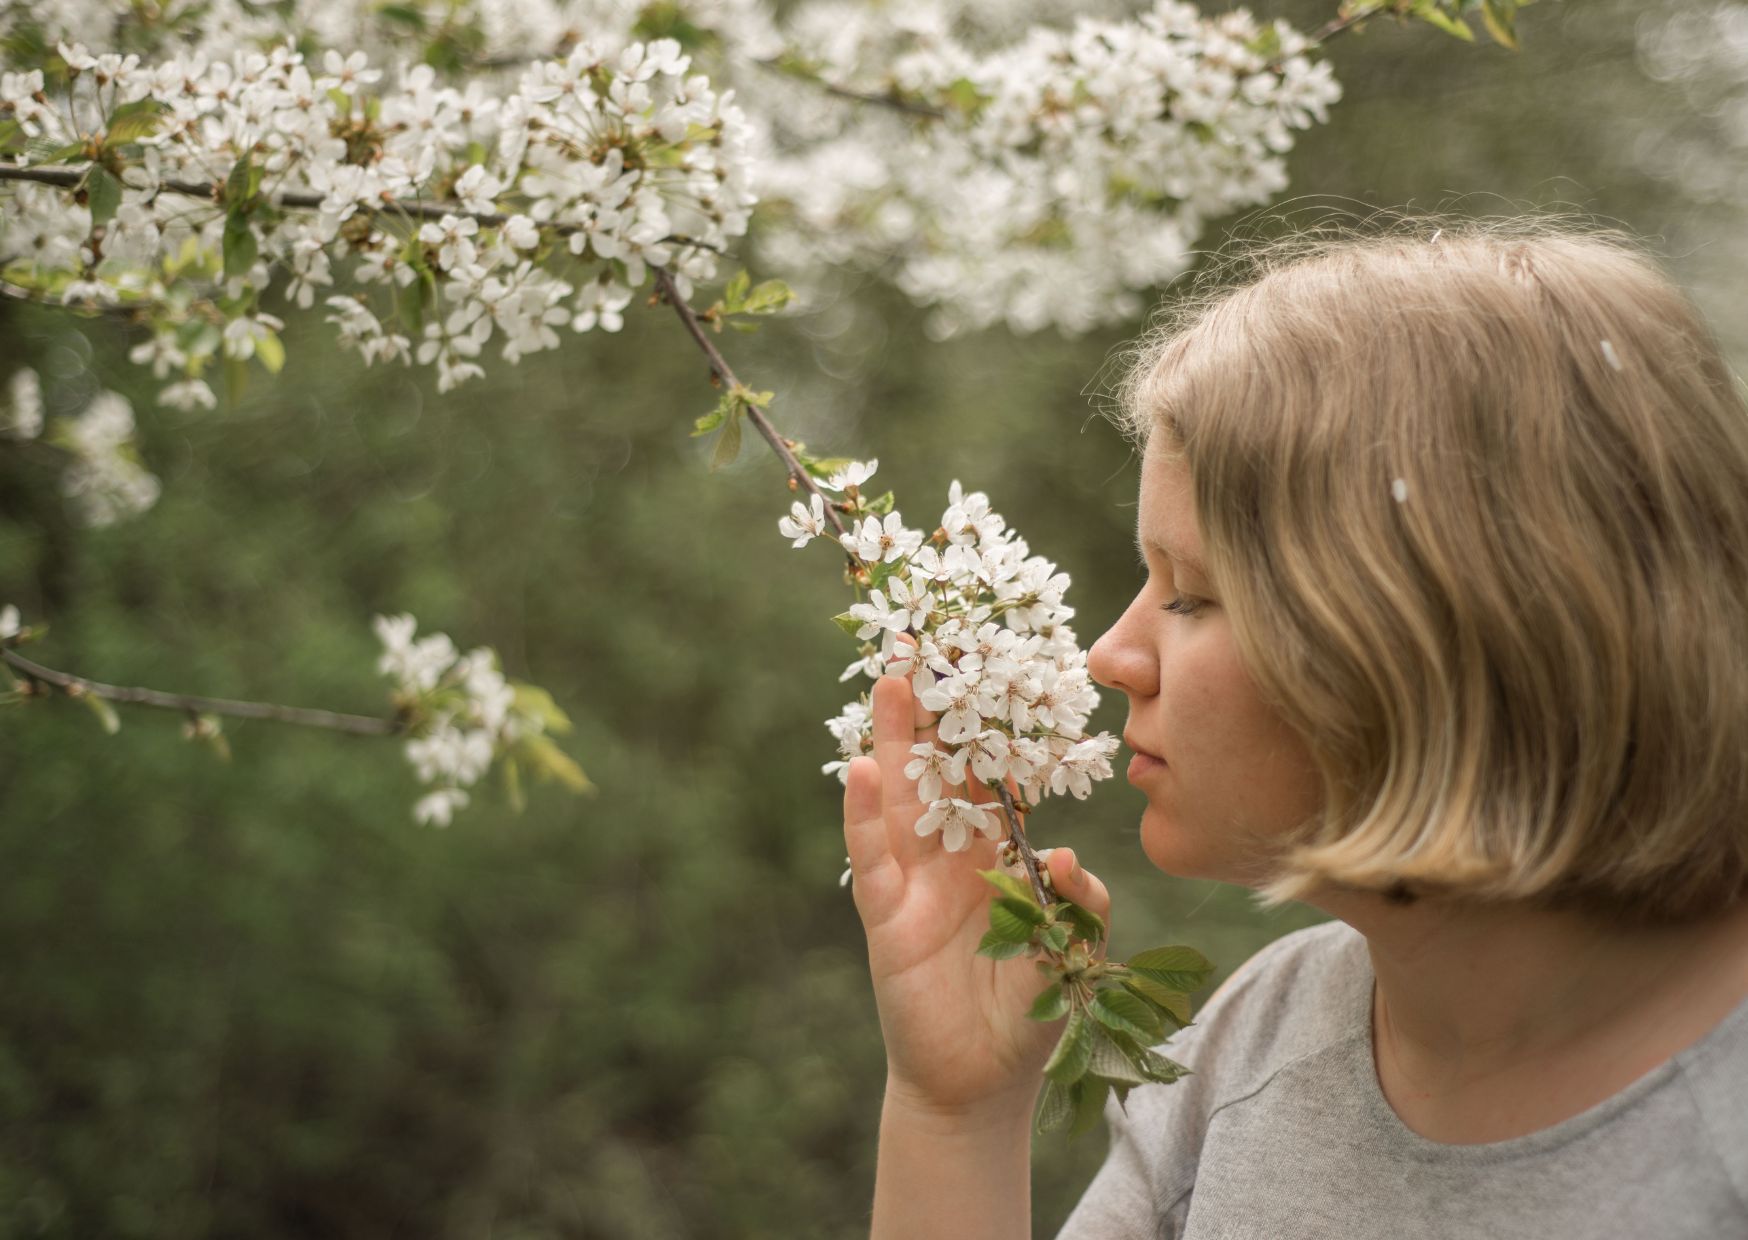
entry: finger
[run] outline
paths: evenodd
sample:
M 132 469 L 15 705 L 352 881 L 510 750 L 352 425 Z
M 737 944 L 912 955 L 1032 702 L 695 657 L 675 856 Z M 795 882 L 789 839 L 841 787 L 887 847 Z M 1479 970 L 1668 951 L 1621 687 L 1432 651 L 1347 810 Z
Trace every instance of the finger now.
M 881 772 L 876 762 L 864 756 L 852 759 L 847 769 L 844 802 L 844 836 L 851 869 L 852 896 L 866 928 L 872 929 L 884 923 L 896 910 L 903 898 L 905 874 L 889 848 L 882 801 Z
M 1111 903 L 1109 893 L 1101 880 L 1081 866 L 1072 848 L 1060 847 L 1051 850 L 1046 860 L 1056 894 L 1095 913 L 1109 925 Z
M 910 748 L 919 741 L 912 724 L 914 705 L 910 683 L 902 677 L 883 677 L 874 684 L 872 710 L 873 756 L 878 761 L 889 851 L 907 869 L 939 847 L 935 840 L 916 836 L 915 823 L 927 807 L 920 801 L 916 782 L 905 775 L 905 767 L 914 757 Z

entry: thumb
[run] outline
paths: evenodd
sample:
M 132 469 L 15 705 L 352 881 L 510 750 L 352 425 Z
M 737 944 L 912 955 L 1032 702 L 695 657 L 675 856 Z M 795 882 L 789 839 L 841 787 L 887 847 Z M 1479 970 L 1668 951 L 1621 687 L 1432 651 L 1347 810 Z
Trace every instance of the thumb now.
M 1056 892 L 1062 897 L 1094 913 L 1109 924 L 1111 903 L 1109 893 L 1101 880 L 1081 866 L 1072 848 L 1059 847 L 1051 850 L 1046 862 Z

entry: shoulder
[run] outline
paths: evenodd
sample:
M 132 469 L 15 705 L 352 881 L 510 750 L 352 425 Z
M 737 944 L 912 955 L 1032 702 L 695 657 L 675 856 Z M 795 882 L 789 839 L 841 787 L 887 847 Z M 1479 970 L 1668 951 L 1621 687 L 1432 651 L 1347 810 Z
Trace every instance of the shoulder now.
M 1060 1235 L 1061 1239 L 1176 1236 L 1180 1233 L 1210 1120 L 1222 1108 L 1257 1093 L 1286 1066 L 1364 1031 L 1363 1004 L 1369 997 L 1372 974 L 1363 936 L 1339 921 L 1291 932 L 1258 951 L 1222 984 L 1190 1025 L 1158 1049 L 1191 1070 L 1174 1085 L 1138 1087 L 1121 1106 L 1112 1098 L 1105 1109 L 1111 1141 L 1106 1161 Z
M 1743 1208 L 1748 1210 L 1748 999 L 1744 1001 L 1702 1040 L 1674 1056 L 1707 1136 Z

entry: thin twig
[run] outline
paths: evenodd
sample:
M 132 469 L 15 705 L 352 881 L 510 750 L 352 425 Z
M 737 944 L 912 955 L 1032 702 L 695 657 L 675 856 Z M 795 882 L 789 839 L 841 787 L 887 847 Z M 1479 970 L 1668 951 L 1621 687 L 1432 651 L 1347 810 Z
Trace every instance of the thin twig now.
M 399 719 L 356 715 L 266 703 L 212 698 L 166 692 L 144 688 L 113 686 L 43 666 L 10 649 L 0 649 L 0 661 L 19 672 L 27 682 L 54 686 L 70 697 L 91 696 L 114 702 L 168 709 L 191 715 L 209 714 L 277 722 L 335 730 L 351 734 L 390 736 L 402 732 L 403 725 Z
M 1007 825 L 1009 842 L 1017 853 L 1026 871 L 1034 896 L 1041 906 L 1047 906 L 1056 900 L 1053 894 L 1045 885 L 1040 873 L 1039 858 L 1030 845 L 1025 833 L 1022 816 L 1018 812 L 1006 782 L 994 786 L 1000 799 Z
M 715 377 L 732 389 L 741 385 L 734 373 L 708 336 L 696 313 L 678 292 L 669 273 L 665 269 L 655 268 L 654 277 L 662 298 L 672 305 L 695 342 L 704 353 Z M 744 413 L 781 458 L 791 478 L 810 493 L 821 497 L 827 515 L 840 537 L 848 533 L 838 514 L 837 501 L 824 494 L 793 453 L 788 442 L 780 435 L 758 407 L 746 403 Z M 852 560 L 858 559 L 850 552 Z

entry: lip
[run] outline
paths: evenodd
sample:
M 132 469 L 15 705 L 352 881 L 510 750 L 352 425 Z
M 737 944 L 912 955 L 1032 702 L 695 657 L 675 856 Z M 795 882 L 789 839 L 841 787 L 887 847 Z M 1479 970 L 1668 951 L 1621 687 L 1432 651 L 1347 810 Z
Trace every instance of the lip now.
M 1136 745 L 1125 735 L 1125 743 L 1135 753 L 1126 772 L 1129 782 L 1134 783 L 1144 776 L 1167 765 L 1162 758 Z

